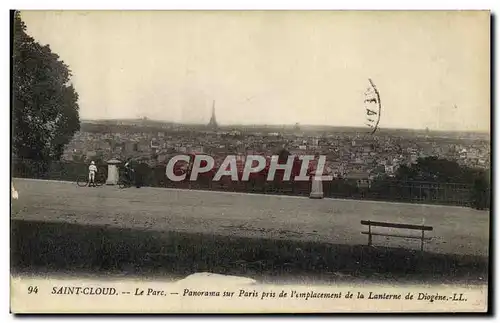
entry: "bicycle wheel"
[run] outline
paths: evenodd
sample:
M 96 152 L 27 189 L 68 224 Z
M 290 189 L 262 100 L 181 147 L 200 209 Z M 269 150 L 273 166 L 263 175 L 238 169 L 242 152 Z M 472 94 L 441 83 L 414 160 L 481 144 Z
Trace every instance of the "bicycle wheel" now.
M 88 184 L 88 178 L 85 176 L 79 176 L 77 179 L 77 184 L 79 187 L 83 187 L 88 186 L 89 182 Z
M 100 175 L 102 176 L 98 176 L 95 181 L 96 186 L 101 186 L 105 183 L 106 179 L 105 180 L 104 176 Z
M 126 187 L 127 187 L 127 182 L 122 178 L 120 178 L 118 182 L 118 184 L 117 182 L 119 188 L 122 189 Z

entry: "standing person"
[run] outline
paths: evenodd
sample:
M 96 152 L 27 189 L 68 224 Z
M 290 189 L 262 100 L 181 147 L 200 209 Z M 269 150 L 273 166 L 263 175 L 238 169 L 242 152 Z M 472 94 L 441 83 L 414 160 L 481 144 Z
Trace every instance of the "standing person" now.
M 124 165 L 127 178 L 130 184 L 131 186 L 135 180 L 134 171 L 135 173 L 135 171 L 132 158 L 129 158 L 125 164 Z
M 96 186 L 95 181 L 95 175 L 97 172 L 97 168 L 95 165 L 94 161 L 91 161 L 91 163 L 89 167 L 89 187 L 94 186 L 94 187 Z
M 136 188 L 138 188 L 142 187 L 143 183 L 143 177 L 146 172 L 145 169 L 146 166 L 142 163 L 137 163 L 135 166 L 134 172 L 135 178 L 135 183 Z

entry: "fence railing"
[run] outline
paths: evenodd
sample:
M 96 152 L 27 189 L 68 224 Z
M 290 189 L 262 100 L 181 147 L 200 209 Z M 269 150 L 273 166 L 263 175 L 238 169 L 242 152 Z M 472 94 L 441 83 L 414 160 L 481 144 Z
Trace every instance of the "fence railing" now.
M 461 183 L 407 182 L 388 180 L 374 180 L 369 187 L 359 187 L 356 182 L 343 179 L 336 179 L 323 182 L 324 197 L 355 199 L 363 199 L 393 201 L 417 203 L 455 205 L 462 206 L 473 206 L 480 202 L 483 208 L 489 208 L 489 190 L 484 192 L 475 192 L 472 185 Z M 164 166 L 151 167 L 144 164 L 140 164 L 139 180 L 142 186 L 223 191 L 271 194 L 298 195 L 307 196 L 310 192 L 311 182 L 275 181 L 268 181 L 263 177 L 252 178 L 248 181 L 233 181 L 229 178 L 223 178 L 219 181 L 212 181 L 212 177 L 200 175 L 196 181 L 187 180 L 178 182 L 172 181 L 167 178 Z M 87 173 L 88 165 L 84 163 L 58 161 L 49 163 L 44 165 L 30 160 L 14 160 L 12 172 L 14 177 L 47 179 L 70 181 L 76 181 L 77 177 Z M 98 165 L 98 172 L 107 176 L 108 166 L 104 164 Z

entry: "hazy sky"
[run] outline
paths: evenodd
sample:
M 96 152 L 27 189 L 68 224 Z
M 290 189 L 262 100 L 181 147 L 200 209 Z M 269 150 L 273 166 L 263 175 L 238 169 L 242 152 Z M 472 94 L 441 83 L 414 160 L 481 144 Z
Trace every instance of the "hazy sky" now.
M 214 100 L 218 122 L 222 124 L 312 124 L 362 126 L 365 122 L 363 99 L 371 77 L 381 93 L 382 111 L 380 127 L 424 128 L 450 130 L 489 130 L 490 116 L 490 85 L 489 12 L 483 12 L 238 12 L 199 12 L 135 11 L 123 12 L 32 11 L 21 13 L 30 34 L 42 44 L 49 44 L 73 70 L 73 82 L 79 94 L 80 114 L 83 119 L 145 117 L 180 122 L 208 123 L 210 117 L 212 101 Z

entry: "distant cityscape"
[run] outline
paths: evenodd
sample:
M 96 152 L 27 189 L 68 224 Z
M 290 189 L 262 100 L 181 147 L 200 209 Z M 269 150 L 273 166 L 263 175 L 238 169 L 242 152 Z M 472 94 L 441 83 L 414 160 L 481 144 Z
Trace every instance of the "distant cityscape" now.
M 240 155 L 244 161 L 244 156 L 252 154 L 273 155 L 285 148 L 293 155 L 298 155 L 319 153 L 327 157 L 327 171 L 334 176 L 359 180 L 364 179 L 370 180 L 382 175 L 393 176 L 400 166 L 415 163 L 419 157 L 435 156 L 455 161 L 462 165 L 474 168 L 489 169 L 491 157 L 489 136 L 481 134 L 452 133 L 390 129 L 380 129 L 372 136 L 367 129 L 358 128 L 341 128 L 309 127 L 305 129 L 298 124 L 290 127 L 268 126 L 219 126 L 216 121 L 215 108 L 212 106 L 212 115 L 207 125 L 187 125 L 157 122 L 146 118 L 135 120 L 118 120 L 82 121 L 81 131 L 77 132 L 71 142 L 67 145 L 62 158 L 67 161 L 87 162 L 91 160 L 99 160 L 103 162 L 113 159 L 141 158 L 151 165 L 166 164 L 171 156 L 175 154 L 199 153 L 211 155 L 216 161 L 217 167 L 228 154 Z

